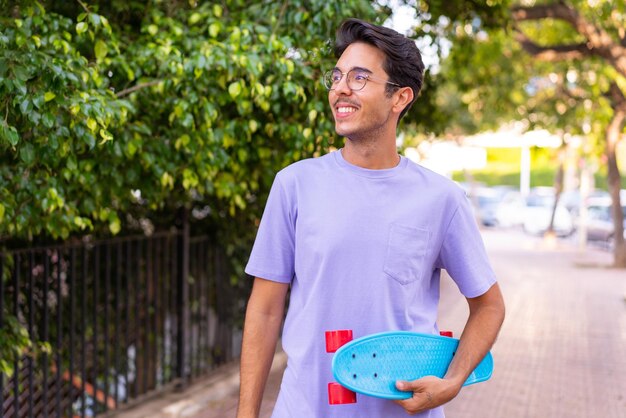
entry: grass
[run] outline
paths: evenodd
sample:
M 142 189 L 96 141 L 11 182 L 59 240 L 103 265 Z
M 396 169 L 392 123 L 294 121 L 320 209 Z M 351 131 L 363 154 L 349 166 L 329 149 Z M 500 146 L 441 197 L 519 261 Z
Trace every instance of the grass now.
M 492 149 L 487 149 L 487 165 L 485 169 L 469 171 L 475 181 L 483 183 L 488 186 L 507 185 L 520 187 L 520 151 L 516 149 Z M 531 152 L 531 176 L 530 183 L 531 187 L 540 186 L 554 186 L 557 164 L 553 150 L 534 148 Z M 595 181 L 596 189 L 607 190 L 607 168 L 603 165 L 595 174 Z M 453 172 L 453 180 L 464 182 L 469 180 L 463 171 Z M 621 181 L 621 188 L 626 189 L 626 173 L 622 172 Z

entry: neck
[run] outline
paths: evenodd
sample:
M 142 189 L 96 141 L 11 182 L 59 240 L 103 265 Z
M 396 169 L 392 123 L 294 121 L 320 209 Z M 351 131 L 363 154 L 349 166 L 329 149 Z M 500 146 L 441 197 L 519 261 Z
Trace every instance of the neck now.
M 344 160 L 354 165 L 368 169 L 387 169 L 395 167 L 400 163 L 400 157 L 396 151 L 395 137 L 393 143 L 387 142 L 388 143 L 354 141 L 346 137 L 344 148 L 341 150 Z

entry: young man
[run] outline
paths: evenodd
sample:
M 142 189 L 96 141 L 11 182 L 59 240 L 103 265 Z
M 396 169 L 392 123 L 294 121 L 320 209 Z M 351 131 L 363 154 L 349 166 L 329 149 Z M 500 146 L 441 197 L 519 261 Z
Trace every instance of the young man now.
M 462 190 L 452 182 L 400 156 L 396 149 L 396 130 L 400 117 L 409 109 L 421 89 L 424 66 L 414 42 L 389 29 L 350 18 L 338 29 L 336 45 L 337 66 L 324 77 L 337 133 L 346 138 L 344 147 L 325 156 L 298 162 L 277 173 L 246 270 L 255 279 L 246 314 L 241 361 L 241 382 L 238 418 L 258 417 L 262 396 L 280 330 L 287 291 L 291 287 L 290 303 L 283 330 L 282 343 L 289 360 L 272 418 L 394 418 L 419 413 L 421 417 L 444 417 L 441 406 L 456 396 L 468 375 L 493 345 L 504 317 L 504 304 L 468 202 Z M 325 352 L 324 331 L 351 328 L 357 337 L 382 331 L 403 330 L 437 334 L 437 313 L 441 269 L 446 269 L 468 301 L 470 314 L 454 359 L 444 379 L 429 377 L 410 382 L 397 382 L 398 389 L 413 392 L 412 399 L 396 402 L 361 395 L 357 404 L 328 406 L 327 384 L 332 381 L 331 356 Z

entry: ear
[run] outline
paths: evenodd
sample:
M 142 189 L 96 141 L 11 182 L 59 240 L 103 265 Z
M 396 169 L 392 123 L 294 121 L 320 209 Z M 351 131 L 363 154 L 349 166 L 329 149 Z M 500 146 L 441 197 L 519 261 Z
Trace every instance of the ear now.
M 394 95 L 394 100 L 393 111 L 399 114 L 410 104 L 414 97 L 414 94 L 412 88 L 408 87 L 403 87 L 396 91 Z

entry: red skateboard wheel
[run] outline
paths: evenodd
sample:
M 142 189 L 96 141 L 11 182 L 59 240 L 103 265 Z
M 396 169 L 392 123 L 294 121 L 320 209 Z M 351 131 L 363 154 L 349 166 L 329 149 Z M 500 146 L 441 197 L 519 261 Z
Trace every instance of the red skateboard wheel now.
M 449 337 L 453 337 L 453 332 L 451 331 L 440 331 L 440 335 L 442 336 Z
M 325 331 L 326 345 L 326 351 L 329 353 L 333 353 L 342 346 L 353 339 L 353 335 L 352 330 L 337 330 L 333 331 Z
M 356 393 L 344 387 L 337 383 L 328 383 L 328 394 L 329 404 L 332 405 L 345 404 L 356 403 Z

